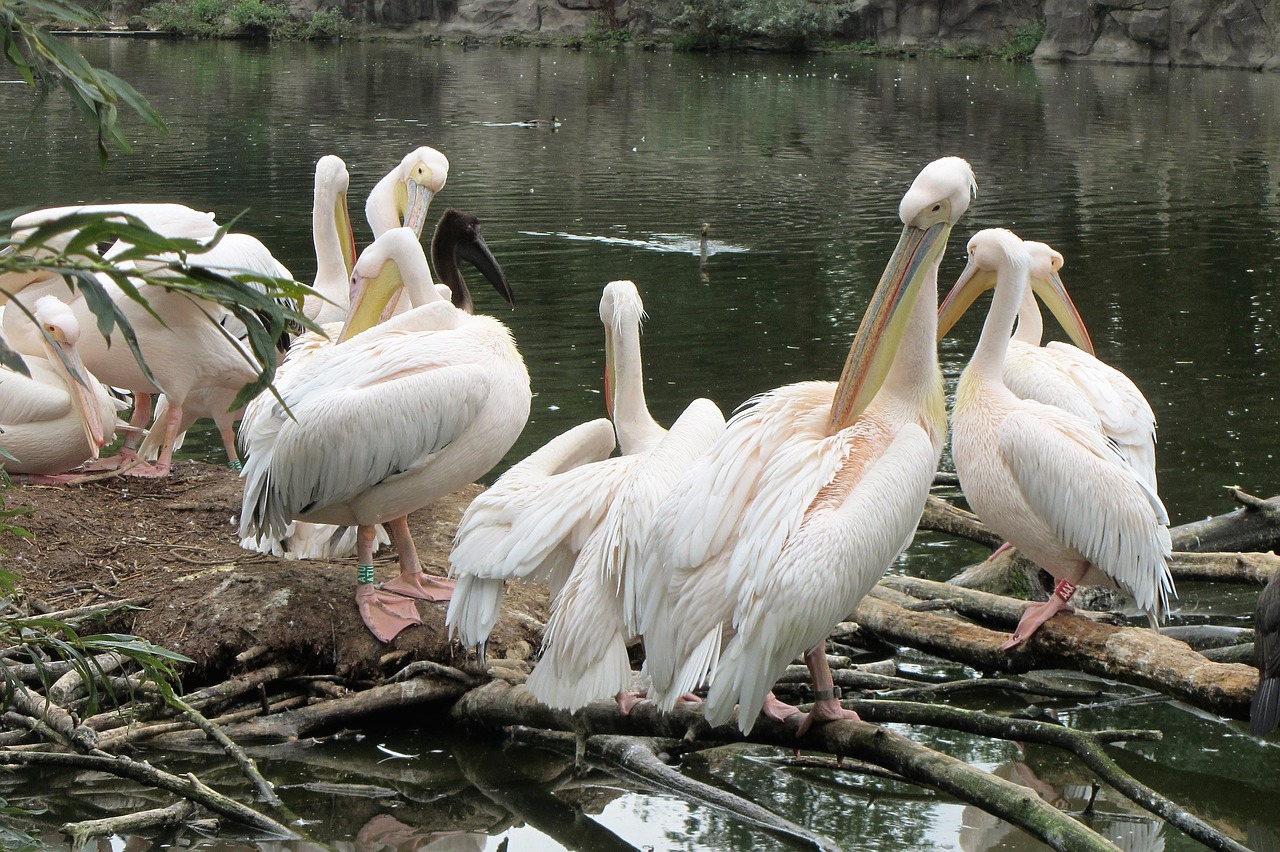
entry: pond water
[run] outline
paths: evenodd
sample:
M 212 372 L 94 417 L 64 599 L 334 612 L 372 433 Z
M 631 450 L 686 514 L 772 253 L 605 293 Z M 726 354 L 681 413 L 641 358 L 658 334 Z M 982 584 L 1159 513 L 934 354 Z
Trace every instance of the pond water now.
M 848 57 L 709 56 L 378 44 L 272 45 L 113 39 L 78 41 L 90 60 L 131 81 L 169 121 L 168 136 L 131 124 L 135 152 L 96 170 L 91 135 L 59 96 L 35 112 L 23 87 L 0 84 L 0 105 L 10 130 L 0 138 L 1 207 L 170 199 L 208 210 L 261 238 L 305 282 L 313 275 L 309 214 L 314 161 L 333 152 L 349 165 L 353 214 L 371 186 L 411 148 L 430 143 L 451 158 L 450 181 L 435 203 L 473 211 L 516 291 L 517 309 L 505 311 L 492 291 L 474 286 L 477 304 L 510 324 L 530 369 L 535 395 L 529 426 L 497 473 L 559 432 L 604 413 L 598 296 L 609 279 L 633 278 L 646 301 L 645 362 L 650 410 L 667 423 L 695 396 L 710 396 L 727 411 L 759 391 L 795 380 L 837 377 L 868 296 L 899 234 L 897 201 L 921 165 L 941 155 L 960 154 L 976 169 L 980 197 L 955 230 L 941 277 L 946 287 L 963 267 L 963 242 L 980 227 L 1003 226 L 1057 247 L 1067 258 L 1063 276 L 1102 356 L 1143 388 L 1159 419 L 1159 487 L 1175 524 L 1232 509 L 1222 485 L 1274 495 L 1280 341 L 1274 322 L 1280 214 L 1280 77 L 1235 72 Z M 388 787 L 395 798 L 377 799 L 298 787 L 288 795 L 298 814 L 320 819 L 314 834 L 342 848 L 375 848 L 370 833 L 403 831 L 400 848 L 673 848 L 688 849 L 789 848 L 782 840 L 678 799 L 641 792 L 603 776 L 574 777 L 547 752 L 462 745 L 436 731 L 345 739 L 262 754 L 269 776 Z M 813 829 L 861 849 L 1028 849 L 1039 844 L 941 796 L 836 772 L 812 774 L 784 768 L 775 752 L 749 752 L 707 761 L 690 771 L 739 787 Z M 1158 701 L 1115 707 L 1059 706 L 1081 725 L 1162 727 L 1167 742 L 1126 748 L 1126 768 L 1243 839 L 1280 832 L 1280 756 L 1233 724 Z M 978 766 L 1051 786 L 1064 805 L 1078 811 L 1088 798 L 1089 775 L 1075 762 L 1036 748 L 911 732 Z M 1104 792 L 1090 821 L 1129 849 L 1196 848 L 1195 844 Z M 1256 589 L 1217 590 L 1183 586 L 1177 619 L 1247 624 Z M 978 556 L 972 549 L 924 536 L 893 570 L 942 578 Z M 980 320 L 967 319 L 940 348 L 945 375 L 954 382 L 975 344 Z M 183 836 L 180 841 L 205 848 L 244 848 L 246 841 Z M 185 452 L 217 461 L 222 452 L 206 433 Z M 968 703 L 994 709 L 1018 704 L 995 694 Z M 697 241 L 703 222 L 711 228 L 705 257 Z M 529 119 L 554 120 L 556 130 L 522 126 Z M 391 759 L 377 745 L 419 757 Z

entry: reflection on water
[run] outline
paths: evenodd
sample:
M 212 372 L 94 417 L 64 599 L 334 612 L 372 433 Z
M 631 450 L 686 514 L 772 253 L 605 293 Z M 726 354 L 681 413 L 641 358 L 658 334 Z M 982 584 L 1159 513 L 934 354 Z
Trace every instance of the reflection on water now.
M 1160 421 L 1160 487 L 1175 523 L 1227 510 L 1224 483 L 1265 495 L 1276 493 L 1273 461 L 1280 351 L 1275 322 L 1280 203 L 1275 147 L 1280 146 L 1280 82 L 1274 75 L 1127 67 L 1047 66 L 845 57 L 707 56 L 435 47 L 412 44 L 271 45 L 97 39 L 80 43 L 92 60 L 132 81 L 164 114 L 172 133 L 135 132 L 135 155 L 113 157 L 104 172 L 93 167 L 92 135 L 60 100 L 34 113 L 21 86 L 0 86 L 0 107 L 12 122 L 0 140 L 5 206 L 169 199 L 212 211 L 259 237 L 304 281 L 313 273 L 309 211 L 314 160 L 335 152 L 349 164 L 353 213 L 376 180 L 412 147 L 431 143 L 451 157 L 450 182 L 435 203 L 474 211 L 517 293 L 513 312 L 478 291 L 479 306 L 510 324 L 529 365 L 535 396 L 530 423 L 508 462 L 579 422 L 602 415 L 603 354 L 597 307 L 602 285 L 620 277 L 637 281 L 650 316 L 644 335 L 648 400 L 657 418 L 667 423 L 695 396 L 709 396 L 727 410 L 764 389 L 800 379 L 836 378 L 867 298 L 898 236 L 897 200 L 921 164 L 944 153 L 966 156 L 978 175 L 980 197 L 956 231 L 943 268 L 944 285 L 960 272 L 967 235 L 997 225 L 1052 244 L 1067 256 L 1063 275 L 1104 359 L 1129 374 L 1148 396 Z M 830 794 L 807 799 L 810 782 L 775 764 L 726 759 L 718 776 L 781 803 L 788 817 L 868 849 L 955 849 L 963 818 L 955 804 L 833 775 Z M 1157 748 L 1125 748 L 1155 763 L 1147 783 L 1173 785 L 1187 767 L 1206 780 L 1180 792 L 1183 801 L 1221 812 L 1243 838 L 1250 824 L 1238 797 L 1220 802 L 1221 779 L 1275 758 L 1233 727 L 1164 704 L 1131 708 L 1128 724 L 1180 731 Z M 649 835 L 634 827 L 647 809 L 685 827 L 651 843 L 712 849 L 760 839 L 732 821 L 665 799 L 628 792 L 598 811 L 602 826 L 629 844 Z M 932 538 L 919 540 L 897 570 L 943 577 L 976 556 L 972 548 Z M 1253 591 L 1223 594 L 1187 584 L 1179 599 L 1187 611 L 1247 614 Z M 944 371 L 954 381 L 977 340 L 978 321 L 969 319 L 940 347 Z M 326 829 L 348 840 L 387 809 L 374 801 L 360 814 L 337 799 Z M 942 747 L 993 768 L 1014 759 L 1013 748 L 953 737 Z M 1275 784 L 1248 781 L 1247 792 L 1272 804 L 1260 827 L 1277 829 Z M 485 798 L 469 801 L 498 825 L 512 814 Z M 400 806 L 390 812 L 414 832 L 438 831 Z M 521 126 L 533 116 L 557 117 L 555 132 Z M 185 449 L 218 458 L 216 437 Z M 482 790 L 455 767 L 450 786 Z M 1165 833 L 1168 849 L 1186 848 L 1186 839 Z M 1088 724 L 1116 725 L 1113 710 Z

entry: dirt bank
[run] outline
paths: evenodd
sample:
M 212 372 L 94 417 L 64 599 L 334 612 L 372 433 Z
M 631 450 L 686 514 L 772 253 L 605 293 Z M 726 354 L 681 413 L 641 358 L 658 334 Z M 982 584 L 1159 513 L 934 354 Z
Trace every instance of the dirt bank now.
M 31 507 L 15 521 L 33 534 L 29 539 L 0 533 L 3 565 L 20 576 L 23 595 L 38 609 L 65 610 L 115 599 L 141 599 L 142 608 L 117 614 L 95 629 L 132 633 L 191 657 L 197 663 L 186 672 L 188 686 L 219 680 L 242 668 L 234 657 L 254 647 L 304 663 L 308 671 L 358 679 L 377 678 L 420 658 L 459 666 L 470 656 L 456 643 L 446 640 L 443 623 L 446 604 L 418 603 L 424 621 L 383 646 L 365 629 L 355 608 L 355 562 L 292 561 L 241 550 L 234 530 L 242 493 L 239 478 L 228 469 L 200 462 L 180 462 L 165 480 L 121 478 L 70 486 L 15 485 L 4 494 L 8 508 Z M 491 637 L 491 655 L 524 657 L 539 642 L 538 624 L 546 621 L 546 593 L 542 587 L 514 585 L 507 594 L 507 611 Z M 431 574 L 445 575 L 452 534 L 466 505 L 482 489 L 472 485 L 411 516 L 411 524 L 425 569 Z M 395 553 L 385 547 L 375 560 L 378 580 L 390 579 L 396 573 Z

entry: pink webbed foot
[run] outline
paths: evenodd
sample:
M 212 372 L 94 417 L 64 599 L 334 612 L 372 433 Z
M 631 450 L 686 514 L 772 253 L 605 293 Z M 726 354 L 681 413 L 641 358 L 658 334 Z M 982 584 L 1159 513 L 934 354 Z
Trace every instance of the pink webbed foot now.
M 162 478 L 169 475 L 171 468 L 170 464 L 163 464 L 155 462 L 143 462 L 121 467 L 118 471 L 123 475 L 142 478 Z
M 382 589 L 405 597 L 436 602 L 450 601 L 456 583 L 453 579 L 435 578 L 420 571 L 413 574 L 403 574 L 392 580 L 381 584 Z
M 116 455 L 86 462 L 80 466 L 79 470 L 89 473 L 104 471 L 113 471 L 132 463 L 136 460 L 136 454 L 128 448 L 122 448 L 120 452 Z
M 769 692 L 766 697 L 761 712 L 767 717 L 775 721 L 782 722 L 794 715 L 801 712 L 797 707 L 787 704 L 776 697 L 773 692 Z
M 633 708 L 647 697 L 646 692 L 638 692 L 625 690 L 618 693 L 615 697 L 616 702 L 622 715 L 629 715 Z
M 807 714 L 803 714 L 797 732 L 797 736 L 802 736 L 814 725 L 840 720 L 859 721 L 860 717 L 855 711 L 844 708 L 837 697 L 831 697 L 816 700 Z
M 363 621 L 376 638 L 385 643 L 390 641 L 406 628 L 422 623 L 414 600 L 395 594 L 389 594 L 378 589 L 371 583 L 362 583 L 357 586 L 356 596 L 358 608 Z
M 1073 613 L 1074 609 L 1055 598 L 1051 598 L 1048 602 L 1035 603 L 1028 606 L 1024 611 L 1015 630 L 1009 639 L 1000 646 L 1000 650 L 1009 650 L 1019 645 L 1033 635 L 1042 625 L 1059 612 Z

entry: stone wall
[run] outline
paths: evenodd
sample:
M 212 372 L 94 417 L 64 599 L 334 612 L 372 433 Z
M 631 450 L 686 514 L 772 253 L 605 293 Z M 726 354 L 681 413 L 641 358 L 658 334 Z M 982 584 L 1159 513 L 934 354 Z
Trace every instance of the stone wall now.
M 1266 69 L 1280 68 L 1280 0 L 842 0 L 839 38 L 852 42 L 870 40 L 882 45 L 924 49 L 965 45 L 994 48 L 1009 40 L 1019 30 L 1043 21 L 1045 29 L 1036 59 Z M 560 38 L 618 26 L 638 35 L 665 35 L 664 24 L 678 12 L 686 0 L 285 0 L 293 11 L 304 12 L 333 7 L 367 30 L 462 39 L 469 37 L 492 39 L 508 34 Z M 111 0 L 113 14 L 121 7 L 154 0 Z

